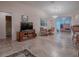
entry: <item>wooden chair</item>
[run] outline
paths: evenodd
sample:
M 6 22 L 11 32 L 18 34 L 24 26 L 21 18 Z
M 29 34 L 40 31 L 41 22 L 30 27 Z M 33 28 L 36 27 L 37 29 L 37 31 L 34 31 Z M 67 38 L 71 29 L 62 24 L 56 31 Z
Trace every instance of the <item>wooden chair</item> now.
M 79 32 L 79 26 L 75 26 L 77 25 L 73 26 L 72 27 L 72 33 L 73 31 L 72 41 L 75 37 L 76 39 L 76 36 Z
M 75 44 L 78 45 L 79 43 L 79 34 L 77 35 L 76 36 Z

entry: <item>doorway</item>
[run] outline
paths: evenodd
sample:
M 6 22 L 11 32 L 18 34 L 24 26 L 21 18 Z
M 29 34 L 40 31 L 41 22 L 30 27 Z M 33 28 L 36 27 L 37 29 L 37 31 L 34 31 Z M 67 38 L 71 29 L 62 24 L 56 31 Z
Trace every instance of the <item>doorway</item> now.
M 12 39 L 12 16 L 5 16 L 6 26 L 6 39 Z
M 70 32 L 71 30 L 71 19 L 73 18 L 66 16 L 68 17 L 57 17 L 56 20 L 56 31 L 59 32 Z

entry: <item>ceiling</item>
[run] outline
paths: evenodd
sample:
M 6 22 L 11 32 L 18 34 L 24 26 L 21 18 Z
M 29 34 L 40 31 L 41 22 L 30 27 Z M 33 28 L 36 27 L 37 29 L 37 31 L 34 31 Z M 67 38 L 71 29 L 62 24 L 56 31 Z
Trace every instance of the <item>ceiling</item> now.
M 33 7 L 35 7 L 42 10 L 48 14 L 49 15 L 59 15 L 72 14 L 79 13 L 79 1 L 20 1 L 20 3 L 24 4 L 28 5 L 27 4 Z

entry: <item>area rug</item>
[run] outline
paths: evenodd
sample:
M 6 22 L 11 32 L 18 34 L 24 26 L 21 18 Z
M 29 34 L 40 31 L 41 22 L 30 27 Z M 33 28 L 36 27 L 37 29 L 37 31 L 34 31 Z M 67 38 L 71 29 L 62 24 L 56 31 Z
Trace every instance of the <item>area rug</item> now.
M 31 52 L 26 49 L 23 50 L 18 52 L 17 52 L 11 55 L 5 57 L 35 57 Z

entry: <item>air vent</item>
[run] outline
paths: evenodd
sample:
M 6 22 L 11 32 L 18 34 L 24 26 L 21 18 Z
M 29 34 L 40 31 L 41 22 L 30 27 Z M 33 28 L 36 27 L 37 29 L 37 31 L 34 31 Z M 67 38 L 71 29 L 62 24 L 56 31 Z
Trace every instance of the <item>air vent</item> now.
M 50 1 L 50 3 L 55 3 L 55 1 Z

